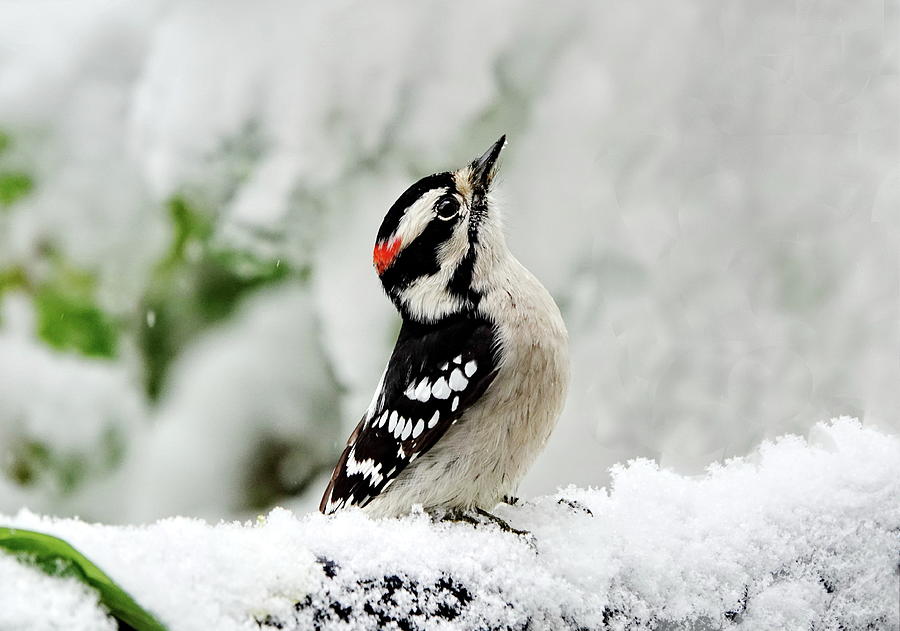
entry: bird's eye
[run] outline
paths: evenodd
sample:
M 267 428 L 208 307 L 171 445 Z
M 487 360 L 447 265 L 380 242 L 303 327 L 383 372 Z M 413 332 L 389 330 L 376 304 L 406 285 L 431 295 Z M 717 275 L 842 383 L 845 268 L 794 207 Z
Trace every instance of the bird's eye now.
M 458 214 L 460 207 L 458 200 L 452 197 L 448 197 L 438 202 L 435 208 L 438 218 L 445 221 L 450 220 Z

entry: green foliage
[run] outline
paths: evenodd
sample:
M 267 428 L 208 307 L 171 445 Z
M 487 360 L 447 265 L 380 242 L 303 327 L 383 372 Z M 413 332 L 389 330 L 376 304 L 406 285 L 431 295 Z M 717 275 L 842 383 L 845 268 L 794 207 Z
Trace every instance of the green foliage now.
M 52 246 L 47 246 L 40 252 L 40 265 L 12 264 L 5 268 L 0 268 L 0 296 L 8 290 L 19 290 L 31 296 L 37 312 L 37 329 L 39 337 L 52 347 L 95 357 L 113 357 L 116 353 L 119 329 L 113 319 L 100 308 L 95 299 L 96 280 L 93 274 L 73 267 L 65 262 Z M 8 207 L 33 191 L 34 185 L 32 177 L 23 171 L 0 168 L 0 208 Z M 9 134 L 0 132 L 0 154 L 4 153 L 13 145 Z
M 28 195 L 34 189 L 34 181 L 30 175 L 20 170 L 2 168 L 0 171 L 0 209 L 8 207 L 20 199 Z M 0 154 L 4 153 L 12 146 L 12 141 L 9 135 L 0 130 Z
M 29 174 L 19 171 L 0 171 L 0 207 L 8 207 L 20 199 L 28 195 L 34 189 L 34 182 Z
M 252 260 L 251 270 L 242 264 L 250 257 L 229 252 L 210 252 L 210 258 L 199 268 L 197 291 L 197 298 L 205 319 L 210 322 L 224 318 L 231 313 L 241 298 L 261 287 L 283 281 L 288 275 L 288 267 L 274 263 L 268 264 Z
M 10 480 L 23 487 L 43 485 L 62 495 L 70 493 L 80 486 L 88 476 L 111 471 L 120 464 L 124 456 L 126 445 L 120 430 L 111 424 L 105 429 L 96 445 L 87 453 L 61 452 L 36 439 L 23 436 L 14 438 L 7 446 L 7 456 L 0 467 L 0 471 Z
M 50 575 L 76 578 L 99 592 L 100 601 L 118 621 L 137 631 L 166 631 L 165 627 L 151 614 L 141 607 L 133 598 L 98 567 L 65 541 L 53 536 L 33 531 L 6 527 L 0 527 L 0 546 L 14 554 L 21 560 L 32 564 Z
M 8 459 L 7 476 L 21 486 L 28 486 L 35 483 L 39 476 L 41 470 L 47 469 L 50 459 L 49 451 L 45 445 L 39 442 L 28 440 L 13 448 Z
M 106 314 L 87 297 L 67 292 L 64 288 L 51 286 L 41 288 L 36 295 L 35 300 L 38 316 L 38 335 L 51 346 L 63 350 L 74 350 L 86 356 L 103 357 L 114 357 L 116 353 L 117 335 L 115 324 L 110 317 Z
M 19 266 L 13 266 L 8 268 L 0 268 L 0 297 L 6 291 L 13 289 L 22 289 L 27 288 L 28 284 L 27 274 L 23 267 Z
M 106 312 L 96 300 L 96 276 L 89 271 L 75 268 L 50 244 L 41 252 L 39 265 L 14 263 L 0 270 L 0 297 L 5 291 L 18 290 L 30 296 L 35 307 L 38 337 L 51 347 L 97 358 L 116 358 L 121 335 L 135 335 L 144 358 L 146 391 L 154 399 L 158 396 L 168 368 L 181 349 L 203 330 L 230 316 L 243 298 L 263 287 L 291 278 L 303 280 L 308 276 L 307 270 L 295 270 L 279 261 L 262 259 L 250 253 L 213 246 L 216 216 L 183 195 L 175 195 L 165 204 L 172 229 L 171 244 L 155 268 L 137 310 L 138 316 L 125 322 Z M 6 168 L 0 163 L 0 209 L 7 208 L 30 193 L 34 187 L 33 179 L 26 172 Z M 39 458 L 28 456 L 23 459 L 22 475 L 27 479 Z M 8 134 L 0 132 L 0 154 L 6 153 L 13 143 Z
M 49 257 L 53 263 L 53 271 L 48 278 L 34 287 L 33 296 L 37 314 L 37 327 L 39 337 L 51 346 L 61 350 L 74 351 L 86 356 L 110 358 L 116 356 L 118 333 L 116 322 L 99 307 L 94 299 L 96 280 L 92 274 L 68 266 L 56 255 L 51 253 Z
M 215 225 L 214 217 L 180 194 L 167 202 L 173 230 L 172 241 L 167 253 L 157 266 L 141 307 L 141 314 L 149 314 L 139 332 L 139 344 L 145 360 L 147 393 L 154 399 L 158 397 L 168 368 L 182 347 L 201 331 L 231 315 L 242 299 L 256 290 L 292 278 L 305 280 L 306 274 L 278 261 L 262 260 L 249 253 L 215 247 L 212 242 Z
M 187 258 L 189 246 L 204 246 L 208 241 L 212 233 L 212 223 L 211 219 L 190 205 L 183 196 L 175 196 L 168 202 L 168 210 L 173 226 L 173 241 L 167 258 L 163 263 L 163 267 L 170 268 L 184 262 Z
M 20 290 L 31 296 L 37 312 L 37 328 L 39 337 L 52 347 L 96 357 L 113 357 L 116 352 L 118 333 L 116 324 L 110 316 L 102 311 L 94 299 L 96 282 L 93 275 L 83 270 L 78 270 L 67 264 L 51 245 L 41 252 L 41 266 L 12 265 L 0 269 L 0 295 L 9 290 Z M 20 170 L 8 168 L 0 163 L 0 209 L 8 208 L 34 190 L 34 181 L 30 174 Z M 0 130 L 0 155 L 6 153 L 12 145 L 11 137 Z M 35 274 L 34 269 L 40 267 L 40 274 Z
M 0 263 L 0 301 L 8 291 L 26 296 L 34 310 L 36 335 L 45 346 L 98 359 L 116 359 L 122 349 L 138 348 L 143 362 L 144 386 L 151 402 L 159 398 L 170 366 L 184 348 L 209 329 L 228 319 L 248 295 L 286 281 L 306 282 L 310 275 L 305 263 L 290 265 L 269 255 L 219 244 L 218 216 L 215 211 L 234 191 L 222 196 L 202 201 L 186 194 L 172 195 L 163 208 L 171 230 L 169 243 L 147 276 L 140 300 L 129 313 L 111 313 L 100 304 L 97 272 L 76 266 L 50 239 L 36 244 L 26 258 Z M 127 446 L 125 436 L 115 429 L 116 421 L 111 419 L 109 432 L 80 453 L 28 433 L 24 425 L 6 444 L 7 459 L 0 459 L 0 475 L 16 484 L 63 497 L 82 486 L 88 479 L 117 467 Z M 272 480 L 251 480 L 248 493 L 254 502 L 266 502 L 307 483 L 314 472 L 295 467 L 286 482 L 279 477 L 279 462 L 285 458 L 300 459 L 291 444 L 265 444 L 257 473 Z M 21 152 L 11 150 L 14 139 L 0 131 L 0 222 L 28 209 L 13 205 L 34 191 L 35 182 L 17 161 Z M 236 183 L 250 174 L 262 150 L 256 129 L 252 125 L 224 149 L 224 181 Z M 254 244 L 275 245 L 283 235 L 277 232 L 254 234 Z M 295 201 L 298 207 L 315 208 L 315 196 Z
M 0 295 L 9 290 L 20 290 L 31 296 L 35 306 L 37 318 L 37 330 L 39 337 L 51 347 L 92 357 L 112 358 L 116 356 L 120 326 L 115 319 L 101 309 L 95 300 L 96 280 L 94 275 L 66 264 L 57 253 L 50 251 L 44 254 L 48 269 L 39 280 L 32 279 L 24 266 L 11 266 L 0 270 Z

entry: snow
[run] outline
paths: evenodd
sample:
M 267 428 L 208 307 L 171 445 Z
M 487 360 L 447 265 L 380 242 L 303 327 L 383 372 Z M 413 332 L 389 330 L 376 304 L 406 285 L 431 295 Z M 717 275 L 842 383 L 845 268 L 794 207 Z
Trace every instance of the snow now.
M 255 296 L 218 331 L 205 330 L 183 348 L 158 409 L 141 397 L 139 360 L 128 349 L 100 370 L 97 362 L 48 355 L 30 333 L 5 346 L 3 373 L 22 365 L 30 392 L 54 392 L 53 402 L 75 401 L 90 380 L 88 397 L 118 411 L 126 452 L 122 468 L 62 499 L 45 485 L 23 487 L 0 481 L 0 510 L 32 509 L 120 522 L 149 520 L 175 512 L 211 518 L 241 516 L 250 504 L 241 465 L 267 436 L 303 442 L 314 466 L 332 460 L 370 399 L 396 336 L 397 320 L 371 269 L 371 245 L 386 208 L 417 177 L 465 163 L 507 132 L 498 192 L 512 249 L 560 302 L 572 342 L 572 390 L 558 429 L 523 484 L 523 493 L 548 493 L 559 484 L 604 484 L 608 466 L 639 454 L 683 473 L 697 473 L 710 461 L 745 453 L 762 439 L 807 430 L 811 420 L 847 413 L 898 432 L 900 195 L 896 111 L 900 96 L 894 38 L 898 13 L 880 2 L 824 3 L 524 3 L 328 3 L 221 0 L 83 0 L 77 4 L 34 0 L 0 4 L 0 130 L 13 140 L 1 164 L 34 174 L 35 192 L 0 214 L 0 267 L 19 265 L 39 279 L 48 242 L 69 264 L 98 273 L 98 300 L 117 320 L 154 322 L 139 304 L 170 236 L 164 205 L 173 192 L 198 200 L 216 215 L 215 242 L 310 270 L 307 302 L 285 286 L 283 297 Z M 75 404 L 62 422 L 42 425 L 40 437 L 56 452 L 65 452 L 73 432 L 89 444 L 103 418 Z M 0 434 L 7 445 L 30 440 L 38 402 L 25 400 L 27 389 L 0 405 Z M 148 462 L 169 463 L 183 477 L 189 450 L 206 466 L 193 489 L 168 482 L 154 485 Z M 230 381 L 223 368 L 243 365 L 277 378 L 252 382 L 275 399 L 264 418 L 251 414 L 260 399 L 255 389 Z M 315 405 L 300 401 L 296 429 L 286 428 L 294 392 L 314 392 L 334 407 L 316 418 Z M 259 326 L 258 313 L 280 300 L 285 312 L 278 328 Z M 99 370 L 111 378 L 59 380 L 58 364 L 93 375 Z M 12 410 L 22 402 L 29 410 L 24 423 Z M 292 333 L 286 322 L 318 322 Z
M 9 293 L 0 304 L 0 316 L 8 326 L 0 332 L 0 420 L 0 445 L 8 449 L 0 458 L 6 475 L 0 475 L 0 503 L 3 507 L 28 505 L 36 510 L 69 512 L 86 496 L 71 497 L 88 487 L 101 493 L 109 489 L 109 476 L 120 465 L 125 443 L 139 431 L 148 414 L 146 405 L 126 366 L 57 353 L 38 343 L 28 336 L 34 320 L 29 301 L 22 296 Z M 15 468 L 27 482 L 19 485 L 11 473 Z M 28 444 L 46 447 L 29 449 Z
M 265 444 L 288 449 L 275 478 L 287 488 L 318 466 L 331 466 L 331 435 L 327 428 L 334 425 L 337 394 L 318 336 L 319 326 L 314 316 L 310 292 L 296 287 L 258 294 L 241 308 L 243 316 L 213 332 L 180 357 L 173 370 L 174 387 L 170 388 L 155 417 L 158 424 L 141 440 L 146 449 L 132 453 L 122 470 L 128 492 L 117 520 L 145 521 L 163 515 L 184 514 L 216 519 L 224 513 L 239 514 L 249 485 L 262 485 L 253 478 L 255 464 L 263 457 Z M 299 370 L 297 357 L 306 359 Z
M 0 583 L 6 592 L 13 585 L 13 592 L 0 597 L 4 604 L 0 612 L 0 629 L 7 631 L 55 631 L 61 629 L 72 629 L 78 631 L 114 631 L 117 627 L 114 620 L 99 606 L 97 594 L 75 578 L 57 578 L 48 576 L 41 571 L 24 565 L 8 555 L 0 554 Z
M 255 523 L 210 525 L 194 519 L 175 518 L 140 527 L 113 527 L 39 516 L 24 510 L 0 522 L 60 535 L 94 561 L 174 631 L 198 629 L 318 628 L 379 629 L 392 619 L 403 629 L 492 629 L 661 628 L 680 629 L 897 628 L 898 552 L 900 548 L 900 440 L 845 418 L 817 425 L 807 439 L 789 435 L 763 444 L 750 455 L 714 464 L 702 475 L 685 477 L 642 458 L 614 468 L 609 489 L 569 488 L 518 505 L 497 507 L 497 514 L 531 536 L 503 532 L 494 525 L 434 521 L 422 512 L 401 520 L 372 520 L 356 509 L 329 516 L 296 514 L 277 508 Z M 0 593 L 0 616 L 28 622 L 24 628 L 49 628 L 62 609 L 81 612 L 67 628 L 77 631 L 99 628 L 95 596 L 67 581 L 48 578 L 0 558 L 0 576 L 16 577 Z

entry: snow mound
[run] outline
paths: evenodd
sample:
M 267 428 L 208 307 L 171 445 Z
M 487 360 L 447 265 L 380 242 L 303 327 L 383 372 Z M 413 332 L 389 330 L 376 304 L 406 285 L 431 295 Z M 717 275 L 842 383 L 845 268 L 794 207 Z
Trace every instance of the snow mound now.
M 564 489 L 558 494 L 495 509 L 498 515 L 532 536 L 504 532 L 496 526 L 434 521 L 422 513 L 400 520 L 372 520 L 357 510 L 329 517 L 316 514 L 297 516 L 278 508 L 255 524 L 208 524 L 178 517 L 142 527 L 112 527 L 41 517 L 25 511 L 0 521 L 62 536 L 99 565 L 171 629 L 597 629 L 680 628 L 701 629 L 897 629 L 900 537 L 900 440 L 843 418 L 816 426 L 807 440 L 791 435 L 763 445 L 750 456 L 710 466 L 705 476 L 680 476 L 642 459 L 615 468 L 610 489 Z M 96 629 L 96 595 L 0 558 L 0 612 L 19 612 L 11 621 L 0 618 L 0 629 L 15 629 L 25 602 L 30 609 L 29 629 L 56 628 L 65 609 L 81 611 L 78 618 L 65 618 L 67 629 Z

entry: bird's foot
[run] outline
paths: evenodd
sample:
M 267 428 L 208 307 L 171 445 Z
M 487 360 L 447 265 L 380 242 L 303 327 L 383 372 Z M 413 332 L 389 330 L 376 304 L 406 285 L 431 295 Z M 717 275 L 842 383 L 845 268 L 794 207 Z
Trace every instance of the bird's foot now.
M 523 537 L 533 542 L 534 537 L 530 532 L 514 528 L 507 522 L 503 519 L 481 508 L 476 508 L 469 510 L 448 510 L 441 515 L 436 517 L 442 521 L 464 522 L 471 524 L 475 527 L 482 526 L 489 523 L 497 526 L 500 530 Z
M 579 501 L 566 498 L 560 498 L 557 502 L 557 504 L 566 506 L 570 508 L 573 512 L 578 512 L 593 516 L 593 512 L 586 506 Z
M 482 521 L 478 519 L 469 512 L 457 509 L 455 510 L 444 510 L 434 514 L 434 519 L 438 521 L 463 522 L 476 526 L 482 523 Z
M 487 511 L 480 508 L 475 508 L 473 511 L 484 519 L 497 525 L 501 530 L 525 537 L 534 537 L 529 531 L 527 531 L 514 528 L 501 518 Z
M 520 498 L 510 495 L 506 495 L 502 497 L 502 502 L 511 505 L 518 505 L 520 502 Z

